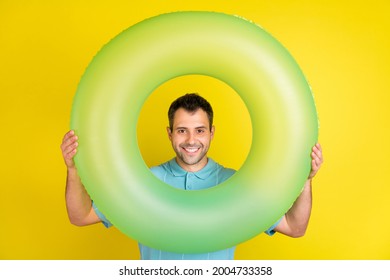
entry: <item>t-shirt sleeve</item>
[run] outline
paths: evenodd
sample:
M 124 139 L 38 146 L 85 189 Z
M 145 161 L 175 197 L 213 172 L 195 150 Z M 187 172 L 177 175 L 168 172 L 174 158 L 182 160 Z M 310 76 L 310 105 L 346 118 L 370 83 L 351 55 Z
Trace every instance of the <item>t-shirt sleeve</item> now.
M 278 221 L 273 224 L 270 228 L 265 231 L 266 234 L 270 236 L 272 236 L 277 232 L 274 230 L 281 221 L 283 217 L 281 217 Z
M 100 212 L 98 208 L 94 202 L 92 202 L 92 206 L 96 214 L 100 219 L 106 228 L 108 228 L 112 226 L 113 226 L 111 222 L 105 217 L 103 213 Z

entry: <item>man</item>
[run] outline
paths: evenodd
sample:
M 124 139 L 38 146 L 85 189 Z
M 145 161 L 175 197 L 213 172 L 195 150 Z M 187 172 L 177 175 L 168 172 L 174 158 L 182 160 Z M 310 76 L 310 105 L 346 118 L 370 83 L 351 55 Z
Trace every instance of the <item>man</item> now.
M 207 156 L 208 149 L 214 136 L 215 128 L 213 124 L 213 110 L 209 103 L 203 98 L 196 94 L 186 94 L 173 102 L 168 110 L 169 126 L 166 131 L 176 154 L 175 158 L 165 163 L 150 169 L 158 178 L 176 188 L 188 190 L 197 190 L 212 187 L 228 179 L 236 171 L 223 167 Z M 63 156 L 67 167 L 66 202 L 69 219 L 73 225 L 82 226 L 103 222 L 108 228 L 111 224 L 92 201 L 81 182 L 76 169 L 73 159 L 77 151 L 78 141 L 74 132 L 70 131 L 65 135 L 61 147 Z M 304 235 L 308 224 L 311 211 L 312 201 L 311 182 L 323 162 L 320 144 L 316 144 L 313 148 L 311 153 L 312 161 L 311 170 L 302 192 L 288 212 L 266 231 L 267 234 L 272 235 L 277 232 L 293 237 L 299 237 Z M 234 247 L 219 251 L 202 254 L 180 254 L 158 250 L 139 244 L 141 259 L 234 259 Z

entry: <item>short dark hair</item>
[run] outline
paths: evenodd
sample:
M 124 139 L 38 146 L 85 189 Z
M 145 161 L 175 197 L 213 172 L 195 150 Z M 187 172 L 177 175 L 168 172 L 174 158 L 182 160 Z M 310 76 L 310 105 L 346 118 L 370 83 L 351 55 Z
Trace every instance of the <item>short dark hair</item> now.
M 173 123 L 175 114 L 178 109 L 182 108 L 188 112 L 196 112 L 199 108 L 206 112 L 209 120 L 210 130 L 211 130 L 213 123 L 213 110 L 209 102 L 205 99 L 196 93 L 188 93 L 178 98 L 172 102 L 168 111 L 169 126 L 172 131 L 173 127 Z

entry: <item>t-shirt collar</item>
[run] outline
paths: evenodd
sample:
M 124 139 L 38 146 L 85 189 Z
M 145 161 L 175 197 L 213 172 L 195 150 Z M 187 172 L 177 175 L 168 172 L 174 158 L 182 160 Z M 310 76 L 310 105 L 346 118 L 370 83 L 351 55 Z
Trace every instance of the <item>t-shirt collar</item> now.
M 216 162 L 210 158 L 208 158 L 208 161 L 206 165 L 200 170 L 196 172 L 190 172 L 192 173 L 197 177 L 201 179 L 206 179 L 215 168 L 216 166 Z M 185 170 L 177 163 L 176 158 L 171 159 L 169 162 L 170 169 L 173 175 L 177 177 L 184 176 L 189 172 Z

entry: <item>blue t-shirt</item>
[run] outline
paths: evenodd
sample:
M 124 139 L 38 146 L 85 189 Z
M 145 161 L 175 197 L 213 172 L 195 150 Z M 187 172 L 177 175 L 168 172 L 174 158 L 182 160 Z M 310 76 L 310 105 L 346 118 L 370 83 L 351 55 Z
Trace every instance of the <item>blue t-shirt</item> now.
M 204 168 L 197 172 L 188 172 L 180 167 L 174 159 L 155 167 L 151 168 L 152 173 L 164 182 L 176 188 L 184 190 L 199 190 L 209 188 L 217 185 L 223 182 L 232 176 L 236 171 L 232 169 L 226 168 L 209 158 L 208 157 L 208 162 Z M 197 254 L 185 254 L 168 252 L 155 249 L 139 243 L 140 257 L 143 260 L 210 260 L 232 260 L 234 256 L 235 247 L 230 248 L 214 252 Z M 92 204 L 96 213 L 106 227 L 113 226 L 108 220 L 98 209 L 95 204 Z M 280 221 L 280 220 L 265 232 L 269 235 L 274 235 L 274 229 Z

